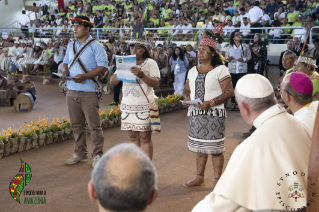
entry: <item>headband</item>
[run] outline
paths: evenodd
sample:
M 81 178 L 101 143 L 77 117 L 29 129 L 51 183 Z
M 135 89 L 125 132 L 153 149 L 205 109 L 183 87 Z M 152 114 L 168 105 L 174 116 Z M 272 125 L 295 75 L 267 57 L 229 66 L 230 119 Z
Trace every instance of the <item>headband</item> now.
M 78 23 L 88 27 L 92 28 L 96 25 L 94 23 L 86 20 L 84 20 L 80 18 L 74 17 L 76 18 L 72 18 L 68 19 L 73 25 L 75 22 L 79 22 Z
M 211 38 L 203 38 L 200 43 L 200 46 L 208 46 L 214 48 L 216 51 L 217 47 L 217 42 Z
M 145 47 L 146 45 L 146 44 L 145 40 L 137 39 L 131 39 L 130 42 L 130 44 L 138 44 Z
M 313 59 L 307 57 L 299 56 L 299 57 L 297 61 L 297 62 L 301 62 L 312 65 L 313 66 L 317 68 L 317 67 Z

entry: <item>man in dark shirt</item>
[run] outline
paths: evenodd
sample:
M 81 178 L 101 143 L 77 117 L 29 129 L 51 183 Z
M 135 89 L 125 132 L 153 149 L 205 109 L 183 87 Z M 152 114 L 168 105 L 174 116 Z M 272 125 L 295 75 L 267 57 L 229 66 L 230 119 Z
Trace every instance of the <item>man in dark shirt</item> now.
M 95 28 L 103 28 L 103 17 L 101 15 L 102 12 L 101 11 L 97 11 L 96 14 L 97 15 L 94 19 Z M 98 33 L 99 39 L 102 39 L 103 35 L 102 31 L 103 30 L 100 29 L 96 30 L 97 35 Z
M 313 55 L 315 60 L 315 64 L 318 66 L 317 71 L 318 73 L 319 69 L 319 38 L 315 38 L 313 41 L 314 46 L 316 49 L 314 50 Z
M 266 10 L 267 13 L 272 20 L 274 20 L 274 13 L 278 11 L 279 4 L 274 1 L 276 0 L 270 0 L 270 2 L 267 6 L 265 10 Z

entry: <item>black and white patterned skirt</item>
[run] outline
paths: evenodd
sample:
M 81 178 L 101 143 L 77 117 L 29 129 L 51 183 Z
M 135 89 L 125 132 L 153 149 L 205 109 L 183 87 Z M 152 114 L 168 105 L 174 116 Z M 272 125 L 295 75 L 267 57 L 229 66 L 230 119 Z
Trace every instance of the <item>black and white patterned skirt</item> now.
M 216 154 L 225 152 L 225 116 L 219 117 L 220 116 L 200 115 L 193 116 L 189 116 L 189 131 L 188 148 L 189 150 L 197 153 Z

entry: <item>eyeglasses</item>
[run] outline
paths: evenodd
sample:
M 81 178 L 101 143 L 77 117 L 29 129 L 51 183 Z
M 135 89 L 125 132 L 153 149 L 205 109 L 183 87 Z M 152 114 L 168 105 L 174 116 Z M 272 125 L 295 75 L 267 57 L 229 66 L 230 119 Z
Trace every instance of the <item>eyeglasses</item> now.
M 239 34 L 235 34 L 234 37 L 239 36 L 241 35 Z
M 287 89 L 281 89 L 278 85 L 277 90 L 278 88 L 279 92 L 283 91 L 287 93 L 292 96 L 293 95 L 286 90 Z

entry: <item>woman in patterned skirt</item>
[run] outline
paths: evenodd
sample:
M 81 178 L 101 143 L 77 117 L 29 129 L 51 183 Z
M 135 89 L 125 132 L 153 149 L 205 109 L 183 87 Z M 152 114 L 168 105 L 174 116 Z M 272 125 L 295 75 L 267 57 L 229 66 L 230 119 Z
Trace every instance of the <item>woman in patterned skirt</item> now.
M 217 184 L 218 180 L 221 176 L 224 161 L 225 143 L 225 123 L 226 111 L 224 107 L 225 102 L 234 95 L 233 88 L 230 75 L 227 67 L 224 66 L 219 55 L 216 51 L 218 39 L 222 39 L 219 34 L 214 34 L 209 38 L 203 38 L 200 43 L 198 54 L 201 65 L 193 67 L 189 72 L 183 94 L 186 101 L 200 99 L 203 103 L 197 106 L 191 106 L 188 108 L 189 124 L 189 131 L 188 148 L 189 150 L 197 153 L 197 157 L 196 161 L 197 167 L 197 175 L 195 179 L 184 184 L 184 187 L 189 187 L 204 185 L 204 172 L 208 157 L 208 155 L 212 155 L 212 160 L 214 171 L 214 177 L 213 188 Z
M 131 68 L 131 72 L 137 77 L 136 82 L 131 82 L 123 81 L 123 86 L 122 90 L 123 96 L 121 102 L 121 109 L 122 113 L 121 130 L 127 130 L 130 138 L 130 141 L 141 147 L 143 151 L 147 154 L 151 160 L 153 156 L 153 145 L 151 139 L 150 113 L 149 102 L 154 103 L 155 99 L 155 94 L 153 88 L 158 87 L 160 78 L 160 72 L 156 62 L 150 58 L 149 52 L 146 48 L 145 41 L 139 40 L 134 40 L 129 43 L 135 44 L 132 54 L 136 54 L 136 58 L 137 66 Z M 115 85 L 120 82 L 117 78 L 117 70 L 111 78 L 110 83 L 111 85 Z

